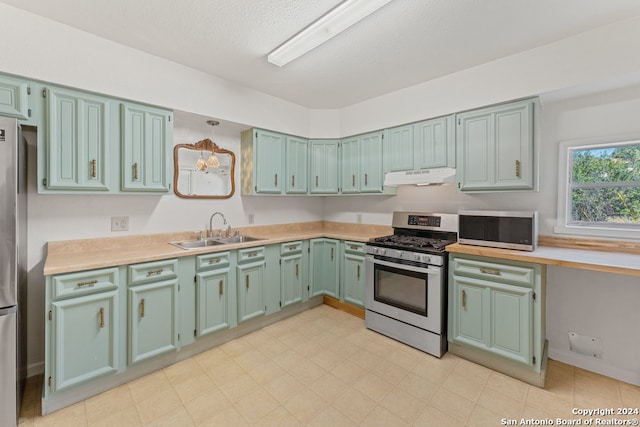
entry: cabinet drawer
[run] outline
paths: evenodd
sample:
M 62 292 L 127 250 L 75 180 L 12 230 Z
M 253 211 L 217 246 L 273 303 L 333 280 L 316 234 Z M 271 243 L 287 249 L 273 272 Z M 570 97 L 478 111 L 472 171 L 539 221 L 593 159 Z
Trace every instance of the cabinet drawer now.
M 87 271 L 58 275 L 52 277 L 52 297 L 54 300 L 91 294 L 108 290 L 117 289 L 119 282 L 118 268 L 108 268 L 104 269 Z
M 229 268 L 230 264 L 229 258 L 230 254 L 229 252 L 221 252 L 217 253 L 202 255 L 196 257 L 196 269 L 199 271 L 224 268 Z
M 533 268 L 516 266 L 505 264 L 474 260 L 456 257 L 453 261 L 452 270 L 454 275 L 459 275 L 479 278 L 491 281 L 505 282 L 520 286 L 532 287 L 534 284 L 535 273 Z
M 265 247 L 263 246 L 261 247 L 257 247 L 249 248 L 238 250 L 238 263 L 243 263 L 255 261 L 259 260 L 264 259 L 265 255 Z
M 282 243 L 280 246 L 280 254 L 283 255 L 297 253 L 301 252 L 302 248 L 302 241 L 294 241 L 292 242 Z
M 345 241 L 344 243 L 344 247 L 345 253 L 362 254 L 364 254 L 365 243 L 361 242 Z
M 175 278 L 177 277 L 177 260 L 173 259 L 171 260 L 166 260 L 137 264 L 128 266 L 128 275 L 129 285 L 134 285 L 156 281 Z

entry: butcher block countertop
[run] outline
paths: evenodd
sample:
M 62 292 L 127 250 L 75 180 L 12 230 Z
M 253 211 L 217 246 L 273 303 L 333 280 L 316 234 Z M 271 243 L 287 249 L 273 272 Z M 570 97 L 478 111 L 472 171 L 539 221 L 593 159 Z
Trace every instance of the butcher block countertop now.
M 234 233 L 237 229 L 242 235 L 262 238 L 263 240 L 242 243 L 219 245 L 195 249 L 182 249 L 170 244 L 171 241 L 194 240 L 198 238 L 195 232 L 185 232 L 169 233 L 48 242 L 46 259 L 44 269 L 44 275 L 49 275 L 116 266 L 217 252 L 323 237 L 352 241 L 365 242 L 371 238 L 392 234 L 393 228 L 386 226 L 319 221 L 301 223 L 233 228 Z
M 448 252 L 527 262 L 619 274 L 635 276 L 640 276 L 640 244 L 632 242 L 601 240 L 592 240 L 545 236 L 540 236 L 538 248 L 532 252 L 494 248 L 455 243 L 445 247 Z

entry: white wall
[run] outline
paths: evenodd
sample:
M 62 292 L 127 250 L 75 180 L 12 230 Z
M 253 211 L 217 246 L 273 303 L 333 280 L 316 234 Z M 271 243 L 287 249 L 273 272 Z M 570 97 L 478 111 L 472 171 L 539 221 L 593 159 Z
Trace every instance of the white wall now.
M 597 95 L 561 100 L 555 95 L 577 85 L 577 92 L 609 79 L 624 78 L 633 85 L 639 83 L 640 55 L 633 55 L 640 32 L 640 17 L 614 24 L 416 86 L 338 110 L 308 110 L 304 108 L 36 16 L 0 3 L 3 33 L 0 39 L 0 71 L 172 108 L 201 115 L 198 119 L 213 118 L 232 123 L 215 130 L 216 143 L 239 153 L 239 129 L 254 126 L 302 136 L 335 138 L 378 129 L 544 92 L 542 114 L 540 193 L 459 195 L 452 186 L 399 189 L 397 197 L 366 196 L 337 198 L 234 197 L 224 201 L 186 201 L 172 196 L 40 195 L 35 192 L 35 135 L 29 135 L 30 183 L 29 210 L 29 329 L 28 358 L 33 372 L 43 360 L 43 258 L 45 241 L 121 235 L 110 231 L 110 216 L 130 215 L 130 234 L 150 233 L 202 228 L 214 210 L 225 212 L 232 225 L 248 225 L 249 214 L 255 215 L 255 224 L 279 223 L 320 219 L 389 224 L 393 209 L 451 211 L 463 208 L 510 209 L 537 209 L 541 214 L 541 232 L 551 234 L 555 220 L 557 189 L 557 145 L 559 140 L 636 133 L 640 136 L 639 121 L 633 116 L 640 108 L 640 88 L 610 89 Z M 638 299 L 627 278 L 609 275 L 575 275 L 565 269 L 550 273 L 548 311 L 552 356 L 615 376 L 622 372 L 636 379 L 640 368 L 630 366 L 627 360 L 607 357 L 595 363 L 569 360 L 561 336 L 577 324 L 583 325 L 582 334 L 602 336 L 606 354 L 637 355 L 640 342 L 633 326 L 639 322 L 630 315 L 610 316 L 609 287 L 613 281 L 621 298 Z M 211 127 L 176 119 L 175 142 L 193 142 L 211 135 Z M 570 293 L 581 290 L 583 280 L 590 280 L 591 307 L 573 306 Z M 631 337 L 623 349 L 617 335 Z M 600 322 L 597 328 L 589 322 L 595 315 Z

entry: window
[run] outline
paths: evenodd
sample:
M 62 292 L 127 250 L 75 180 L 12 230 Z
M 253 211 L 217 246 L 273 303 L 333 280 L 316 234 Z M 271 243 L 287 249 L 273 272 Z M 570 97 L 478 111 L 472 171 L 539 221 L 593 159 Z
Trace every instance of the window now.
M 556 232 L 611 237 L 640 238 L 640 140 L 614 143 L 587 145 L 567 142 L 561 144 L 560 160 L 559 199 L 558 209 L 559 215 Z

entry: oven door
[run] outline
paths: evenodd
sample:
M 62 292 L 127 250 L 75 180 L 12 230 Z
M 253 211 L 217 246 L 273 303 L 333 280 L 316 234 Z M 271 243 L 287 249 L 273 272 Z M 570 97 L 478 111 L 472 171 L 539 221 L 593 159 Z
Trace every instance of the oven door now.
M 421 267 L 387 260 L 377 259 L 372 255 L 367 255 L 365 269 L 365 305 L 366 309 L 408 324 L 439 334 L 443 333 L 443 324 L 442 320 L 443 308 L 443 282 L 442 271 L 440 267 Z

